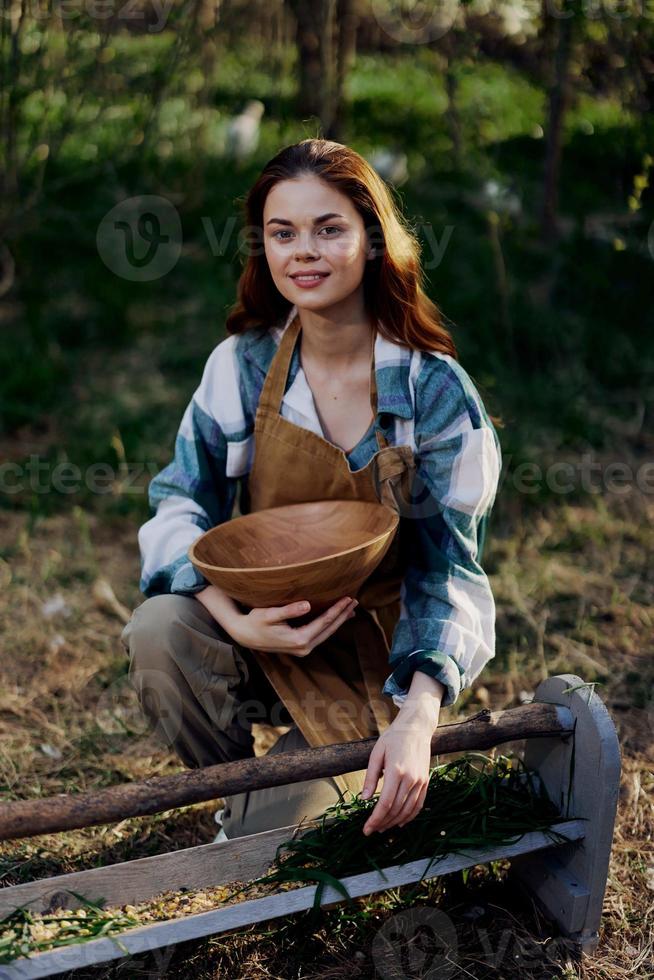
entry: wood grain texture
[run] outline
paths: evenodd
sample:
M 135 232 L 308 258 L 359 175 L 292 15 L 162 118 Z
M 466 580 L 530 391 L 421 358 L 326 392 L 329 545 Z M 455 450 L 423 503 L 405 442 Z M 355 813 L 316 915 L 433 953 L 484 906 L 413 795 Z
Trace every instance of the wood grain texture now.
M 169 890 L 193 889 L 228 884 L 233 881 L 249 881 L 264 874 L 273 860 L 277 846 L 293 837 L 298 827 L 292 825 L 224 841 L 209 843 L 111 865 L 58 875 L 0 889 L 0 917 L 5 916 L 20 906 L 27 905 L 33 912 L 48 912 L 58 908 L 77 909 L 83 904 L 71 893 L 75 892 L 90 900 L 104 898 L 108 906 L 140 903 Z M 307 830 L 320 821 L 308 821 L 301 826 Z
M 366 768 L 376 737 L 344 743 L 303 749 L 230 762 L 82 794 L 62 794 L 49 798 L 13 801 L 0 805 L 0 839 L 13 839 L 112 822 L 131 817 L 157 813 L 176 807 L 234 795 L 241 792 L 362 770 Z M 573 730 L 572 716 L 567 708 L 553 704 L 528 704 L 497 712 L 485 709 L 463 723 L 440 726 L 432 737 L 431 754 L 490 748 L 504 742 L 527 737 L 560 737 Z
M 383 504 L 359 500 L 329 499 L 264 509 L 226 521 L 201 535 L 188 549 L 188 556 L 195 568 L 234 599 L 251 607 L 261 608 L 282 605 L 302 599 L 311 602 L 314 614 L 346 595 L 355 597 L 361 586 L 382 561 L 392 542 L 399 525 L 399 514 Z
M 209 935 L 216 935 L 247 925 L 281 917 L 310 908 L 313 904 L 317 885 L 305 887 L 239 903 L 209 911 L 128 930 L 115 938 L 101 939 L 61 949 L 37 954 L 29 960 L 18 960 L 8 967 L 0 968 L 0 978 L 31 978 L 49 976 L 57 973 L 148 951 Z M 427 858 L 343 878 L 342 882 L 351 898 L 355 898 L 450 873 L 479 864 L 558 846 L 544 832 L 531 832 L 523 835 L 513 843 L 487 848 L 468 849 L 460 853 L 443 855 L 436 863 Z M 581 821 L 568 821 L 553 825 L 552 829 L 564 835 L 570 842 L 583 840 L 585 830 Z M 335 889 L 326 885 L 320 904 L 342 903 L 347 900 Z
M 620 788 L 621 759 L 619 737 L 608 709 L 596 692 L 592 683 L 585 683 L 577 674 L 559 674 L 541 681 L 533 695 L 538 702 L 555 704 L 569 711 L 574 719 L 574 739 L 545 739 L 528 743 L 524 753 L 525 765 L 538 772 L 549 796 L 562 814 L 572 814 L 586 823 L 585 838 L 581 846 L 566 845 L 553 856 L 548 855 L 517 861 L 510 867 L 513 880 L 524 884 L 546 914 L 553 918 L 563 933 L 574 938 L 585 953 L 592 953 L 598 946 Z

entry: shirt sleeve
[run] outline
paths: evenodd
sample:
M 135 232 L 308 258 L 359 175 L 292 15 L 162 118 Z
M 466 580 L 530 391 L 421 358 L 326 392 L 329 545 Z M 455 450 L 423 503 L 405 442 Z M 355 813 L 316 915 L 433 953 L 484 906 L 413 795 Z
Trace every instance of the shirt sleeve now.
M 462 366 L 451 356 L 427 353 L 416 383 L 415 420 L 416 468 L 408 516 L 402 518 L 406 568 L 401 590 L 401 609 L 390 653 L 390 673 L 382 690 L 399 708 L 406 698 L 414 671 L 419 670 L 445 684 L 442 706 L 452 705 L 495 654 L 495 603 L 487 575 L 480 565 L 480 533 L 486 524 L 496 497 L 502 463 L 499 439 L 474 384 Z
M 231 336 L 217 346 L 207 360 L 200 384 L 186 407 L 176 436 L 173 460 L 150 481 L 148 494 L 151 518 L 139 528 L 138 539 L 141 558 L 140 590 L 147 598 L 162 593 L 194 594 L 211 583 L 193 566 L 187 555 L 191 543 L 203 533 L 231 517 L 238 486 L 238 479 L 227 476 L 228 443 L 225 431 L 229 417 L 237 418 L 240 410 L 240 397 L 233 340 Z

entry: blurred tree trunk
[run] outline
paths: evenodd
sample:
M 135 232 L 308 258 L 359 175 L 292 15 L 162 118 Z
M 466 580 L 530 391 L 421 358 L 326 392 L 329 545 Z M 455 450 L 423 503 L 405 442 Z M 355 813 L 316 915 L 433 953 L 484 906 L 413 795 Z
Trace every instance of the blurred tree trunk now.
M 311 4 L 298 0 L 289 0 L 289 5 L 296 18 L 296 41 L 298 49 L 298 88 L 297 111 L 301 117 L 312 116 L 318 117 L 324 137 L 335 139 L 342 124 L 342 103 L 345 78 L 354 56 L 357 23 L 356 0 L 313 0 Z
M 541 0 L 541 8 L 540 23 L 538 32 L 539 54 L 539 61 L 542 66 L 550 65 L 554 55 L 556 40 L 556 28 L 557 22 L 550 12 L 550 6 L 551 0 Z
M 219 52 L 217 28 L 220 20 L 222 0 L 197 0 L 190 14 L 191 21 L 190 30 L 194 49 L 199 52 L 198 58 L 202 77 L 202 86 L 195 92 L 196 108 L 203 112 L 202 121 L 194 132 L 195 156 L 188 175 L 185 208 L 199 208 L 204 200 L 207 185 L 206 174 L 209 158 L 208 141 L 209 109 L 212 103 L 216 84 L 216 64 Z
M 346 79 L 356 60 L 356 51 L 357 33 L 360 17 L 360 13 L 358 0 L 338 0 L 337 4 L 336 23 L 337 34 L 336 43 L 336 75 L 335 108 L 332 126 L 328 133 L 329 138 L 342 141 L 344 128 L 345 90 Z
M 296 23 L 296 42 L 298 50 L 298 83 L 297 110 L 300 115 L 316 115 L 320 117 L 323 97 L 323 86 L 326 81 L 323 77 L 323 62 L 324 56 L 321 29 L 325 14 L 325 7 L 332 4 L 334 0 L 318 0 L 310 5 L 300 0 L 289 0 L 289 5 L 295 15 Z
M 572 3 L 565 3 L 561 11 L 566 16 L 557 18 L 556 24 L 553 75 L 550 86 L 548 104 L 548 118 L 541 218 L 541 236 L 544 241 L 549 241 L 556 235 L 556 220 L 557 216 L 564 121 L 569 102 L 570 90 L 570 67 L 575 14 Z M 546 28 L 542 36 L 547 40 L 551 28 Z M 544 16 L 549 16 L 546 3 Z
M 317 4 L 319 19 L 319 43 L 321 70 L 320 99 L 321 104 L 319 113 L 323 131 L 326 137 L 331 130 L 336 112 L 336 24 L 337 0 L 320 0 Z
M 22 0 L 2 0 L 1 12 L 2 20 L 0 27 L 2 47 L 6 57 L 2 62 L 2 84 L 0 88 L 0 129 L 4 149 L 5 171 L 0 173 L 0 192 L 3 198 L 8 199 L 17 193 L 18 179 L 17 133 L 19 109 L 19 89 L 17 83 L 11 84 L 11 80 L 17 80 L 20 76 L 20 63 L 22 58 L 20 45 L 25 22 L 27 4 Z
M 445 75 L 446 90 L 448 103 L 446 114 L 453 147 L 453 161 L 454 167 L 457 171 L 461 169 L 462 159 L 462 144 L 460 118 L 458 110 L 458 80 L 453 66 L 449 58 Z
M 219 18 L 220 7 L 223 0 L 200 0 L 196 8 L 197 23 L 201 30 L 208 32 L 216 28 Z

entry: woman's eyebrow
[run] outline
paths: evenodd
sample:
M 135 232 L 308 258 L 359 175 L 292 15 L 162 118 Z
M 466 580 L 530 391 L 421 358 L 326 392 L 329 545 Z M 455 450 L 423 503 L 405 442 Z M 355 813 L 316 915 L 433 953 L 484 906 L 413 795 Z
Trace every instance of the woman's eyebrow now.
M 334 218 L 343 218 L 346 216 L 336 213 L 327 213 L 314 218 L 314 224 L 317 224 L 323 221 Z M 291 225 L 294 223 L 289 220 L 274 217 L 269 219 L 266 223 L 268 225 L 272 223 L 277 223 L 283 225 Z

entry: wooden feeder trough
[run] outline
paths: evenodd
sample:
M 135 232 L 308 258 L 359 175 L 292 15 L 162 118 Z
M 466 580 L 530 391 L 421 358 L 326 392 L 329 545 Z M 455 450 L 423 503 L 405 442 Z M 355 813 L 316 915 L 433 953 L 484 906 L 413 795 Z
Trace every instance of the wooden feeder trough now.
M 532 702 L 497 713 L 486 709 L 463 723 L 440 726 L 432 738 L 432 755 L 486 748 L 525 738 L 524 761 L 562 816 L 551 828 L 565 838 L 554 844 L 545 832 L 527 832 L 515 843 L 446 854 L 429 867 L 430 858 L 339 879 L 352 898 L 366 895 L 500 859 L 510 859 L 509 879 L 528 892 L 576 948 L 587 955 L 597 947 L 619 790 L 620 756 L 616 731 L 606 707 L 591 686 L 572 674 L 552 676 L 538 685 Z M 243 791 L 364 769 L 376 739 L 361 741 L 307 749 L 227 763 L 91 793 L 5 803 L 0 809 L 0 839 L 10 839 L 110 822 L 127 817 L 150 814 Z M 274 858 L 278 845 L 294 836 L 296 825 L 252 835 L 0 889 L 0 918 L 25 905 L 34 913 L 81 906 L 72 891 L 92 902 L 102 895 L 108 907 L 144 902 L 167 890 L 196 889 L 251 880 L 264 874 Z M 317 884 L 239 902 L 204 912 L 132 928 L 117 935 L 29 955 L 0 968 L 1 979 L 42 977 L 142 953 L 309 909 L 313 905 Z M 345 902 L 345 898 L 329 885 L 322 893 L 321 905 Z

